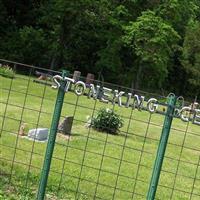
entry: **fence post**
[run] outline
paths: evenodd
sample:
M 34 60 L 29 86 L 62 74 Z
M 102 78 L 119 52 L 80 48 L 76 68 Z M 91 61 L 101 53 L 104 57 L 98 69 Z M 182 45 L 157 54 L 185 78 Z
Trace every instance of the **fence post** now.
M 174 96 L 170 96 L 169 98 L 168 107 L 164 122 L 161 136 L 159 145 L 158 147 L 156 159 L 154 164 L 154 168 L 152 174 L 151 180 L 147 196 L 147 200 L 154 200 L 158 184 L 162 166 L 163 161 L 167 144 L 170 131 L 173 118 L 174 110 L 176 103 L 176 97 Z
M 66 80 L 65 82 L 63 78 L 69 74 L 69 72 L 63 70 L 62 75 L 63 80 L 61 80 L 59 89 L 58 90 L 57 97 L 54 110 L 49 136 L 47 145 L 46 152 L 44 160 L 42 172 L 41 173 L 40 182 L 37 195 L 37 200 L 43 200 L 45 195 L 45 191 L 46 189 L 49 172 L 50 168 L 53 151 L 54 149 L 56 136 L 57 130 L 58 125 L 62 109 L 63 102 L 65 93 Z

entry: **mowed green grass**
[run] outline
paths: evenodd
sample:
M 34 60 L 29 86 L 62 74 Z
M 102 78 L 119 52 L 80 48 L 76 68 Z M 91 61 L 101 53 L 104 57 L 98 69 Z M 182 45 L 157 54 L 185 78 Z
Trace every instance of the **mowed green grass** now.
M 95 101 L 84 96 L 77 97 L 73 92 L 67 92 L 65 96 L 62 113 L 61 121 L 64 116 L 74 116 L 74 120 L 72 130 L 72 140 L 67 140 L 61 137 L 57 136 L 47 188 L 47 199 L 95 199 L 113 199 L 121 200 L 128 199 L 145 199 L 148 189 L 160 136 L 164 119 L 164 116 L 143 111 L 133 110 L 129 108 L 120 107 Z M 30 129 L 40 127 L 50 127 L 57 91 L 48 86 L 46 86 L 33 82 L 33 77 L 30 78 L 26 76 L 16 75 L 15 79 L 11 79 L 0 77 L 0 125 L 1 129 L 0 146 L 0 199 L 35 199 L 35 195 L 37 190 L 46 147 L 46 143 L 32 141 L 17 135 L 21 122 L 26 123 L 26 132 Z M 200 127 L 196 125 L 185 123 L 178 119 L 174 119 L 170 135 L 157 192 L 156 199 L 170 199 L 181 200 L 190 198 L 195 200 L 200 199 L 200 169 L 199 165 L 200 149 Z M 92 116 L 96 114 L 99 109 L 104 107 L 113 109 L 124 118 L 124 125 L 117 136 L 105 134 L 85 127 L 87 116 Z

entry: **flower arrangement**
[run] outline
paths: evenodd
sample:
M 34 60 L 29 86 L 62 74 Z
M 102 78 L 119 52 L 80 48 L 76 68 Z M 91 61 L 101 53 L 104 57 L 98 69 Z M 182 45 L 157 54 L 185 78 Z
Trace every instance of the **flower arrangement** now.
M 99 131 L 108 132 L 106 133 L 114 134 L 118 134 L 119 130 L 123 125 L 123 121 L 121 117 L 112 110 L 108 108 L 104 108 L 99 110 L 96 116 L 90 119 L 88 119 L 88 124 L 93 128 Z

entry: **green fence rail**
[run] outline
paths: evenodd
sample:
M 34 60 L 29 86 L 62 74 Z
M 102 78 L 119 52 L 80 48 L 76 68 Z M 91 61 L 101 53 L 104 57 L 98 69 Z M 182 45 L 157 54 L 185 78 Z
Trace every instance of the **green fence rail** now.
M 128 199 L 140 200 L 145 199 L 150 200 L 155 199 L 172 199 L 176 200 L 189 199 L 196 200 L 200 199 L 200 119 L 199 107 L 198 103 L 177 102 L 174 96 L 167 97 L 141 91 L 134 91 L 129 88 L 88 79 L 81 77 L 75 82 L 70 79 L 62 78 L 59 89 L 55 87 L 56 82 L 52 83 L 52 76 L 57 75 L 72 78 L 74 74 L 66 74 L 55 71 L 4 60 L 0 60 L 1 66 L 8 65 L 15 70 L 6 74 L 3 68 L 0 72 L 0 194 L 0 199 L 78 199 L 82 200 L 89 199 L 121 200 Z M 91 122 L 104 107 L 107 113 L 114 112 L 120 116 L 124 124 L 116 134 L 109 134 L 102 130 L 112 130 L 111 117 L 106 118 L 106 127 L 96 128 L 91 128 Z M 61 131 L 57 126 L 69 119 L 73 120 L 71 133 Z M 35 130 L 49 130 L 49 138 L 37 139 L 46 135 L 36 134 Z M 88 88 L 89 83 L 100 86 L 99 94 Z M 143 95 L 145 101 L 140 105 Z M 135 98 L 135 106 L 131 105 Z M 185 106 L 181 114 L 181 106 Z M 134 97 L 135 93 L 140 95 Z M 113 89 L 112 93 L 108 88 Z
M 50 130 L 47 147 L 46 149 L 46 153 L 44 158 L 44 162 L 41 176 L 40 183 L 38 191 L 37 199 L 39 200 L 43 200 L 44 199 L 46 187 L 48 179 L 49 172 L 51 164 L 51 161 L 55 144 L 56 136 L 59 122 L 63 104 L 65 92 L 66 83 L 67 82 L 63 79 L 70 74 L 65 71 L 63 71 L 62 76 L 63 80 L 61 80 L 60 87 L 59 86 L 57 97 L 53 116 Z
M 148 193 L 147 198 L 147 200 L 154 200 L 155 198 L 157 188 L 161 171 L 162 167 L 162 165 L 168 140 L 172 123 L 174 113 L 174 109 L 176 105 L 176 97 L 174 96 L 170 96 L 169 99 L 169 103 L 165 119 L 161 136 L 160 141 L 158 148 L 157 155 L 155 162 L 152 176 Z

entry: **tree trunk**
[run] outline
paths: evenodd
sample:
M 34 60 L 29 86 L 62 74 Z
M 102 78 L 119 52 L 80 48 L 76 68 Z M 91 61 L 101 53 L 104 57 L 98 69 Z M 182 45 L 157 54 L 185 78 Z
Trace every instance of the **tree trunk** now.
M 50 67 L 51 70 L 54 70 L 55 68 L 55 63 L 56 59 L 54 55 L 51 60 Z
M 139 89 L 140 85 L 140 81 L 143 67 L 142 66 L 139 62 L 139 67 L 136 75 L 135 88 L 135 89 Z

